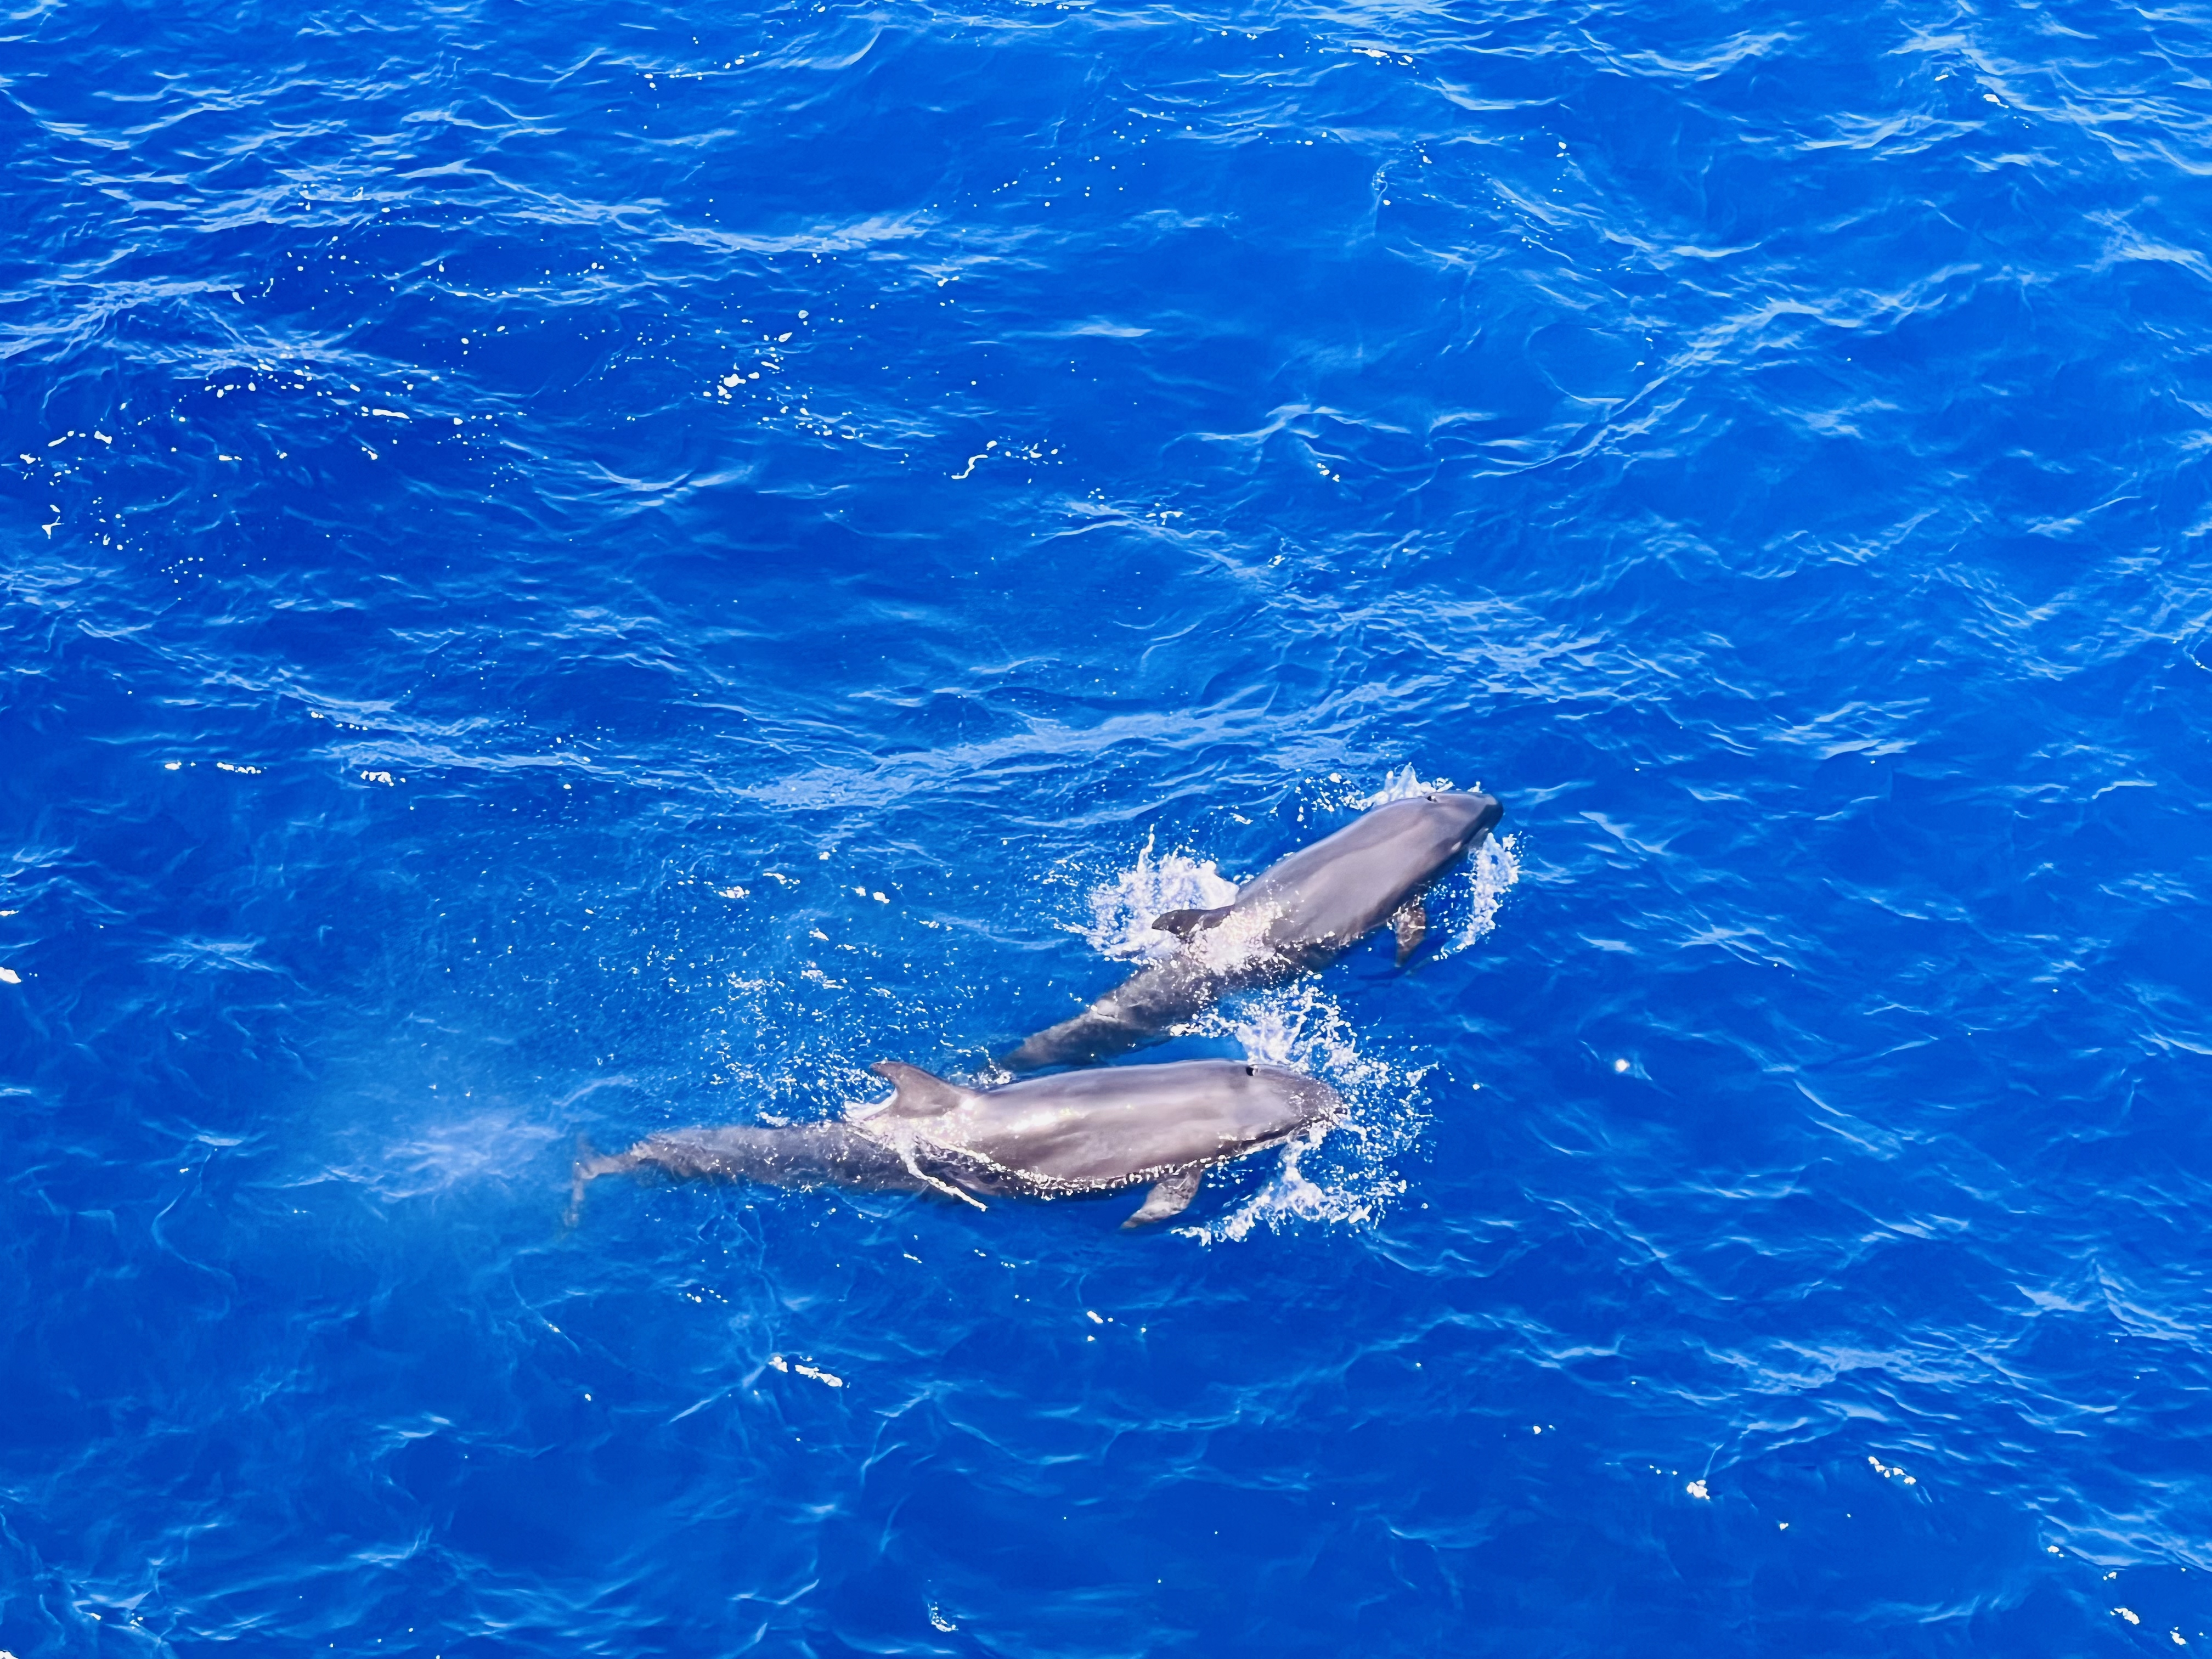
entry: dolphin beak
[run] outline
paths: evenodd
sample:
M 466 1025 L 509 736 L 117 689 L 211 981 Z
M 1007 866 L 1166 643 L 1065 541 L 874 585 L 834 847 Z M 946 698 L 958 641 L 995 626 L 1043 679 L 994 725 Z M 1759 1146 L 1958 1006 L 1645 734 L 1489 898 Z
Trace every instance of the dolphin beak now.
M 1503 805 L 1496 798 L 1485 794 L 1470 797 L 1475 810 L 1475 816 L 1468 831 L 1467 845 L 1470 850 L 1480 847 L 1495 825 L 1503 818 Z

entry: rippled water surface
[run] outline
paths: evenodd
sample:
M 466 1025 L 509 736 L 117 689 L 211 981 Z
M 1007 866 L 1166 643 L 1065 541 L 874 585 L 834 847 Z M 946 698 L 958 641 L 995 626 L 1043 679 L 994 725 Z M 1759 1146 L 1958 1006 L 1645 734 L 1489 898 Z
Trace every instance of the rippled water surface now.
M 0 1643 L 11 1653 L 1008 1655 L 2091 1655 L 2212 1642 L 2212 15 L 2204 6 L 1470 0 L 1296 7 L 830 0 L 805 6 L 46 3 L 0 20 Z M 563 1227 L 572 1150 L 689 1124 L 805 1119 L 880 1097 L 879 1058 L 962 1075 L 1115 981 L 1159 909 L 1206 902 L 1389 793 L 1445 781 L 1498 793 L 1510 837 L 1443 885 L 1437 951 L 1401 975 L 1378 939 L 1309 982 L 1232 1002 L 1161 1053 L 1287 1059 L 1346 1091 L 1343 1126 L 1214 1179 L 1176 1230 L 1122 1234 L 1132 1198 L 962 1207 L 931 1197 L 601 1182 Z

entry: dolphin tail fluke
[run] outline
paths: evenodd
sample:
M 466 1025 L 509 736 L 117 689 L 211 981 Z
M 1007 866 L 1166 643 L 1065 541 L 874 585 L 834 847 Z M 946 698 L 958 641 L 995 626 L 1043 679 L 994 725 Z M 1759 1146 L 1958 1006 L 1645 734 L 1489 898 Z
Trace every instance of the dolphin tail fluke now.
M 611 1156 L 599 1153 L 586 1133 L 580 1132 L 576 1139 L 570 1200 L 565 1217 L 565 1224 L 572 1228 L 579 1222 L 585 1189 L 590 1181 L 600 1176 L 624 1171 L 635 1167 L 641 1160 L 634 1152 Z
M 1203 1166 L 1169 1176 L 1154 1185 L 1139 1207 L 1121 1224 L 1124 1231 L 1164 1222 L 1182 1212 L 1195 1197 L 1203 1179 Z

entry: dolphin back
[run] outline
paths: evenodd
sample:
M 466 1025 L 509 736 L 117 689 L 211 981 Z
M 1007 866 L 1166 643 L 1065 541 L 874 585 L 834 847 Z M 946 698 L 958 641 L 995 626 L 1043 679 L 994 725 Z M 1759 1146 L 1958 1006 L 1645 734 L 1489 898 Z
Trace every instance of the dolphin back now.
M 1163 961 L 1147 965 L 1078 1015 L 1031 1036 L 1003 1059 L 1002 1065 L 1018 1073 L 1060 1066 L 1080 1066 L 1115 1056 L 1158 1041 L 1206 1011 L 1228 988 L 1201 952 L 1187 949 Z
M 1486 836 L 1503 810 L 1492 796 L 1441 792 L 1385 804 L 1315 844 L 1288 855 L 1240 890 L 1235 908 L 1268 914 L 1267 938 L 1278 951 L 1317 968 L 1378 927 Z
M 1336 1115 L 1341 1099 L 1327 1084 L 1285 1068 L 1220 1059 L 1166 1064 L 1085 1070 L 1024 1081 L 971 1095 L 959 1108 L 914 1123 L 916 1133 L 946 1154 L 979 1158 L 1005 1176 L 1030 1182 L 1041 1191 L 1099 1190 L 1126 1185 L 1238 1158 Z

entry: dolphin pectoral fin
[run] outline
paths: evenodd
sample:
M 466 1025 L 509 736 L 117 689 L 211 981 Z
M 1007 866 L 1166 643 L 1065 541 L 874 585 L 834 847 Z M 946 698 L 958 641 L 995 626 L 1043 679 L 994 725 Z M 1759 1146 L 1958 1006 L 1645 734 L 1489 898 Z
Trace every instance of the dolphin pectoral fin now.
M 1396 942 L 1396 963 L 1401 968 L 1425 939 L 1428 926 L 1425 907 L 1420 898 L 1407 900 L 1394 916 L 1393 924 Z
M 1211 908 L 1187 908 L 1168 912 L 1155 919 L 1152 924 L 1153 930 L 1167 932 L 1186 940 L 1198 932 L 1217 926 L 1228 915 L 1233 906 L 1225 905 Z
M 1125 1231 L 1156 1224 L 1179 1215 L 1194 1198 L 1202 1181 L 1204 1170 L 1202 1166 L 1169 1176 L 1152 1186 L 1143 1203 L 1121 1225 Z
M 892 1083 L 896 1092 L 884 1109 L 887 1114 L 904 1117 L 932 1116 L 957 1108 L 969 1097 L 967 1091 L 917 1066 L 896 1061 L 879 1061 L 870 1066 L 872 1071 Z

